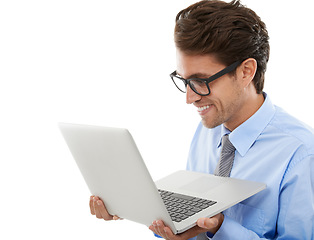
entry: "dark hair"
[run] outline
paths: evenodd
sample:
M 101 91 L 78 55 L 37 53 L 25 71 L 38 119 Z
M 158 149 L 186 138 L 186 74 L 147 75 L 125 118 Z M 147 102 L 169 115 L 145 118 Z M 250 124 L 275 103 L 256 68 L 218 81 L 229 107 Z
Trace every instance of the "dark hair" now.
M 239 0 L 234 0 L 229 3 L 213 0 L 205 0 L 194 4 L 179 12 L 176 17 L 176 23 L 174 36 L 176 47 L 187 54 L 213 54 L 222 64 L 229 65 L 238 60 L 242 61 L 248 58 L 254 58 L 257 62 L 257 70 L 253 80 L 257 93 L 261 93 L 264 85 L 264 77 L 266 70 L 266 66 L 269 59 L 269 38 L 265 23 L 261 21 L 260 17 L 252 10 L 242 5 Z

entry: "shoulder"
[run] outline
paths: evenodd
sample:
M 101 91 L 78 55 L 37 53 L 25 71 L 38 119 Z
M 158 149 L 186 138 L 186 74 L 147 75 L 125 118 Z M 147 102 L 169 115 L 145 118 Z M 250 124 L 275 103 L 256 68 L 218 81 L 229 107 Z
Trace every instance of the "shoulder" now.
M 276 110 L 275 114 L 273 118 L 270 122 L 268 128 L 268 135 L 272 135 L 276 139 L 277 145 L 273 146 L 282 150 L 282 154 L 288 154 L 290 158 L 287 163 L 286 170 L 284 176 L 286 179 L 287 174 L 293 176 L 299 172 L 303 168 L 302 172 L 310 171 L 313 166 L 314 156 L 314 130 L 308 125 L 294 117 L 289 114 L 279 107 L 275 106 Z
M 275 106 L 276 111 L 274 116 L 272 120 L 271 120 L 269 124 L 269 128 L 275 133 L 277 133 L 279 137 L 281 137 L 283 141 L 286 139 L 293 142 L 303 148 L 310 153 L 314 154 L 314 132 L 313 128 L 296 118 L 289 114 L 280 107 Z

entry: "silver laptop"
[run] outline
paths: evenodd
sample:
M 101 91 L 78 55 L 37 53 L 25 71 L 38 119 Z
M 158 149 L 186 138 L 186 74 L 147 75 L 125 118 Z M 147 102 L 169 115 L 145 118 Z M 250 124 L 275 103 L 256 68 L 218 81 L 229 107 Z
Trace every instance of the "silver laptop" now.
M 105 127 L 63 123 L 59 123 L 59 127 L 70 150 L 88 186 L 92 195 L 99 196 L 104 202 L 109 213 L 123 218 L 150 226 L 153 221 L 161 219 L 170 227 L 175 234 L 181 233 L 196 225 L 197 219 L 201 217 L 211 217 L 257 193 L 266 188 L 265 184 L 243 180 L 228 178 L 188 171 L 178 171 L 156 182 L 153 181 L 131 135 L 127 129 Z

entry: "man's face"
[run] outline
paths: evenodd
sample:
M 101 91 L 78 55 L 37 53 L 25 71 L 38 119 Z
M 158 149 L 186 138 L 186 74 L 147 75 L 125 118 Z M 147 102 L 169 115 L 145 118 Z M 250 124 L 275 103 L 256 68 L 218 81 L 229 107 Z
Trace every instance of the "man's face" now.
M 194 104 L 200 116 L 201 116 L 203 125 L 208 128 L 213 128 L 219 125 L 224 124 L 228 129 L 232 130 L 242 123 L 241 111 L 243 113 L 244 103 L 244 94 L 242 94 L 244 90 L 238 80 L 237 75 L 227 74 L 209 83 L 211 93 L 207 96 L 201 96 L 197 94 L 188 86 L 186 96 L 186 102 L 189 104 Z M 201 78 L 208 78 L 226 67 L 226 66 L 218 62 L 214 56 L 208 55 L 188 55 L 177 49 L 177 74 L 186 79 L 194 77 Z

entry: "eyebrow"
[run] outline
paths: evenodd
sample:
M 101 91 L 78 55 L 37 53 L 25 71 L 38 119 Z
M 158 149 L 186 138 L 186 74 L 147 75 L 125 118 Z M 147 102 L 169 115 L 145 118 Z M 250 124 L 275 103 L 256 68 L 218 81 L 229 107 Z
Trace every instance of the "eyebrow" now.
M 213 75 L 202 73 L 195 73 L 193 74 L 188 76 L 186 79 L 197 78 L 208 78 L 212 76 Z M 176 70 L 176 74 L 183 78 L 181 74 L 179 74 Z

